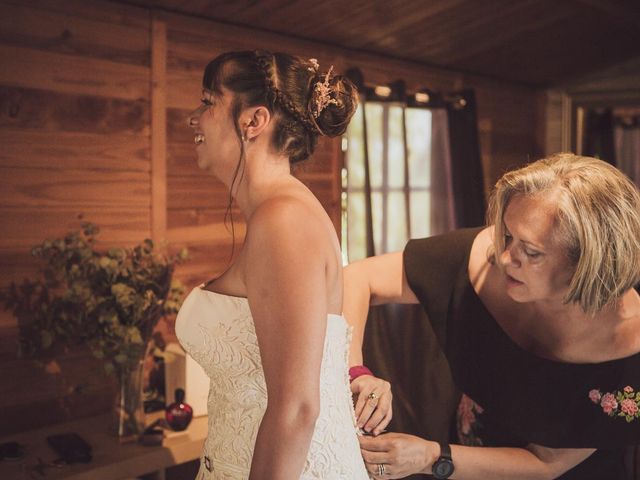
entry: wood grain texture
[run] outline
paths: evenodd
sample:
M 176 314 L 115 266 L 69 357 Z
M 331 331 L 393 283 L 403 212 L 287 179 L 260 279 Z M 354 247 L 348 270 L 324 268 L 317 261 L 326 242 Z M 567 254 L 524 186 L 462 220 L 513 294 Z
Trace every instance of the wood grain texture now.
M 166 238 L 167 220 L 167 128 L 166 101 L 166 57 L 167 53 L 166 22 L 156 15 L 152 15 L 151 24 L 152 50 L 152 69 L 151 73 L 152 81 L 151 110 L 151 235 L 154 242 L 159 243 L 161 239 Z
M 372 85 L 404 78 L 410 91 L 426 86 L 443 91 L 469 87 L 476 88 L 482 154 L 487 189 L 505 167 L 524 162 L 535 147 L 536 90 L 527 86 L 375 54 L 375 48 L 391 51 L 403 42 L 396 29 L 402 27 L 417 45 L 420 33 L 411 27 L 414 20 L 440 28 L 443 34 L 429 36 L 431 56 L 470 45 L 449 45 L 445 36 L 459 23 L 453 16 L 465 14 L 467 38 L 481 34 L 484 18 L 463 13 L 470 0 L 450 0 L 436 3 L 394 0 L 385 5 L 357 0 L 339 8 L 357 8 L 363 14 L 346 21 L 331 13 L 332 26 L 320 27 L 317 21 L 336 9 L 333 0 L 300 6 L 305 2 L 278 2 L 274 12 L 274 1 L 213 3 L 203 0 L 179 3 L 185 7 L 217 9 L 227 15 L 280 22 L 284 26 L 324 35 L 320 42 L 170 13 L 120 3 L 95 0 L 0 0 L 0 173 L 0 215 L 6 230 L 0 241 L 0 287 L 37 273 L 38 264 L 29 254 L 30 247 L 48 237 L 60 236 L 75 227 L 77 213 L 101 226 L 103 246 L 131 245 L 151 235 L 167 238 L 171 253 L 187 246 L 191 260 L 177 268 L 176 275 L 189 289 L 225 271 L 230 266 L 233 237 L 224 221 L 229 196 L 223 184 L 197 167 L 192 131 L 187 126 L 187 114 L 199 104 L 202 71 L 207 62 L 224 50 L 264 48 L 318 58 L 322 66 L 334 65 L 337 71 L 358 66 Z M 13 430 L 63 420 L 71 407 L 84 416 L 109 408 L 111 389 L 94 379 L 88 357 L 72 352 L 61 361 L 69 364 L 66 388 L 15 358 L 16 322 L 6 311 L 0 314 L 0 375 L 20 375 L 11 379 L 0 393 L 3 414 L 13 416 L 6 425 Z M 312 189 L 339 231 L 342 154 L 339 139 L 321 139 L 311 160 L 294 167 L 294 174 Z M 506 24 L 509 15 L 533 9 L 531 0 L 501 13 L 489 5 L 485 14 Z M 238 209 L 233 207 L 236 256 L 247 228 Z M 328 28 L 340 30 L 331 39 L 353 39 L 352 48 L 326 44 Z M 486 38 L 477 47 L 478 52 L 497 48 L 496 39 Z M 159 327 L 170 338 L 174 338 L 170 318 Z M 69 394 L 69 386 L 82 384 L 91 387 L 78 394 Z M 151 7 L 178 6 L 170 0 L 160 0 Z M 504 33 L 504 38 L 518 38 L 519 27 Z M 164 211 L 165 236 L 152 226 L 161 224 Z M 365 27 L 371 37 L 362 36 Z
M 149 98 L 149 67 L 127 64 L 108 60 L 80 57 L 72 55 L 42 51 L 29 48 L 0 45 L 0 83 L 4 85 L 27 87 L 65 93 L 85 94 L 132 100 Z
M 46 168 L 77 169 L 150 173 L 149 155 L 149 141 L 145 136 L 116 133 L 112 134 L 60 132 L 41 130 L 30 131 L 18 128 L 4 127 L 0 129 L 0 167 L 32 168 Z
M 28 130 L 44 130 L 54 132 L 77 132 L 111 134 L 130 134 L 149 137 L 149 103 L 146 99 L 125 100 L 117 98 L 107 98 L 91 94 L 61 93 L 41 89 L 7 86 L 0 83 L 0 128 L 13 127 Z
M 139 32 L 148 32 L 149 24 L 149 9 L 129 5 L 122 2 L 118 3 L 105 0 L 58 0 L 54 1 L 46 0 L 2 0 L 3 3 L 16 7 L 27 7 L 37 10 L 91 21 L 100 22 L 113 26 L 130 27 Z
M 147 238 L 150 230 L 148 208 L 144 207 L 135 208 L 129 207 L 124 208 L 116 206 L 101 206 L 97 207 L 79 206 L 75 208 L 68 206 L 59 207 L 13 208 L 2 206 L 0 210 L 0 216 L 3 220 L 3 234 L 0 238 L 0 249 L 11 249 L 28 251 L 32 247 L 40 243 L 46 238 L 58 238 L 65 235 L 69 232 L 79 230 L 81 222 L 91 222 L 103 227 L 97 238 L 96 248 L 109 248 L 116 245 L 129 246 L 140 242 Z
M 151 235 L 151 198 L 150 94 L 151 90 L 150 23 L 148 10 L 97 1 L 60 0 L 55 2 L 32 0 L 19 1 L 1 0 L 0 5 L 0 184 L 0 216 L 4 227 L 0 242 L 0 288 L 39 275 L 40 262 L 29 254 L 32 247 L 47 238 L 60 237 L 79 227 L 78 214 L 102 227 L 96 248 L 105 250 L 115 246 L 132 246 Z M 0 315 L 0 373 L 1 429 L 14 431 L 62 420 L 73 415 L 84 416 L 103 412 L 111 406 L 113 386 L 97 373 L 98 365 L 87 352 L 59 355 L 63 376 L 45 374 L 28 360 L 16 358 L 17 327 L 15 318 L 4 310 Z
M 0 168 L 0 204 L 4 206 L 19 207 L 72 206 L 79 208 L 90 206 L 96 207 L 105 205 L 125 207 L 150 207 L 150 189 L 149 174 L 136 172 L 76 170 L 53 168 L 40 169 L 20 168 Z
M 472 0 L 445 0 L 437 2 L 426 2 L 418 0 L 381 0 L 344 2 L 340 0 L 285 2 L 278 0 L 221 2 L 214 0 L 185 2 L 181 0 L 135 0 L 138 4 L 262 30 L 251 36 L 238 36 L 230 25 L 221 27 L 227 33 L 219 43 L 211 43 L 212 49 L 233 50 L 280 43 L 277 34 L 268 38 L 267 31 L 287 34 L 294 39 L 284 51 L 297 51 L 312 42 L 355 50 L 376 56 L 399 59 L 422 66 L 476 73 L 539 87 L 553 85 L 573 75 L 597 70 L 637 55 L 637 46 L 640 42 L 640 19 L 636 0 L 572 0 L 558 3 L 552 0 L 530 0 L 479 2 Z M 190 62 L 197 61 L 197 54 L 188 57 Z M 322 47 L 316 47 L 321 58 Z
M 5 45 L 88 58 L 95 58 L 136 65 L 149 66 L 149 58 L 150 39 L 148 33 L 139 25 L 130 25 L 104 21 L 104 17 L 97 19 L 82 17 L 76 11 L 58 12 L 50 10 L 44 5 L 28 6 L 28 2 L 20 2 L 11 5 L 3 2 L 0 6 L 0 43 Z M 63 2 L 49 2 L 52 6 Z

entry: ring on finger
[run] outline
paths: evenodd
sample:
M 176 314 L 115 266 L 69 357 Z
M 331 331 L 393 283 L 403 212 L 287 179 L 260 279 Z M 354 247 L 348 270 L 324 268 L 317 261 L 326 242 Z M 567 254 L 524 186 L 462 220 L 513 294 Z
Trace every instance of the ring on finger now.
M 381 476 L 385 475 L 385 464 L 379 463 L 381 464 L 377 464 L 378 470 L 378 475 Z
M 369 401 L 370 401 L 372 405 L 376 405 L 377 404 L 378 396 L 375 392 L 371 392 L 367 397 Z

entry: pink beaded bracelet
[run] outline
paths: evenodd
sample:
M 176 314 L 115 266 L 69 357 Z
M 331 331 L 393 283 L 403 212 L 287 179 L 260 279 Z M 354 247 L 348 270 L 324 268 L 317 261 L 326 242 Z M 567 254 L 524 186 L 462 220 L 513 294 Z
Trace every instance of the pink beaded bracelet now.
M 365 375 L 369 375 L 373 376 L 373 373 L 366 366 L 362 365 L 357 365 L 349 368 L 349 372 L 350 382 L 351 382 L 360 376 Z

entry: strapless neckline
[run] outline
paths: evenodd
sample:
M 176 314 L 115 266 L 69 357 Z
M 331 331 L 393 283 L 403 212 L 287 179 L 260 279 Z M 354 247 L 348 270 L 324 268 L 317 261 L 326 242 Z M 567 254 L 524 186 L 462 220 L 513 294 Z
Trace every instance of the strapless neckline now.
M 210 294 L 214 296 L 228 299 L 236 301 L 238 300 L 243 303 L 248 310 L 249 308 L 248 298 L 243 296 L 239 296 L 212 291 L 205 288 L 205 282 L 196 288 L 201 291 L 205 294 Z M 328 318 L 334 318 L 339 319 L 344 322 L 347 327 L 351 329 L 351 324 L 350 326 L 343 315 L 341 314 L 327 313 Z

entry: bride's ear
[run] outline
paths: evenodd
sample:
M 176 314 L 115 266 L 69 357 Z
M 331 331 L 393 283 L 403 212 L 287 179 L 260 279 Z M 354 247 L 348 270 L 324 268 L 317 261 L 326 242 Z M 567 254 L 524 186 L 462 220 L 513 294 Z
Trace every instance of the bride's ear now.
M 271 112 L 264 106 L 259 106 L 246 109 L 242 116 L 241 125 L 242 135 L 249 141 L 255 140 L 267 127 L 271 120 Z

